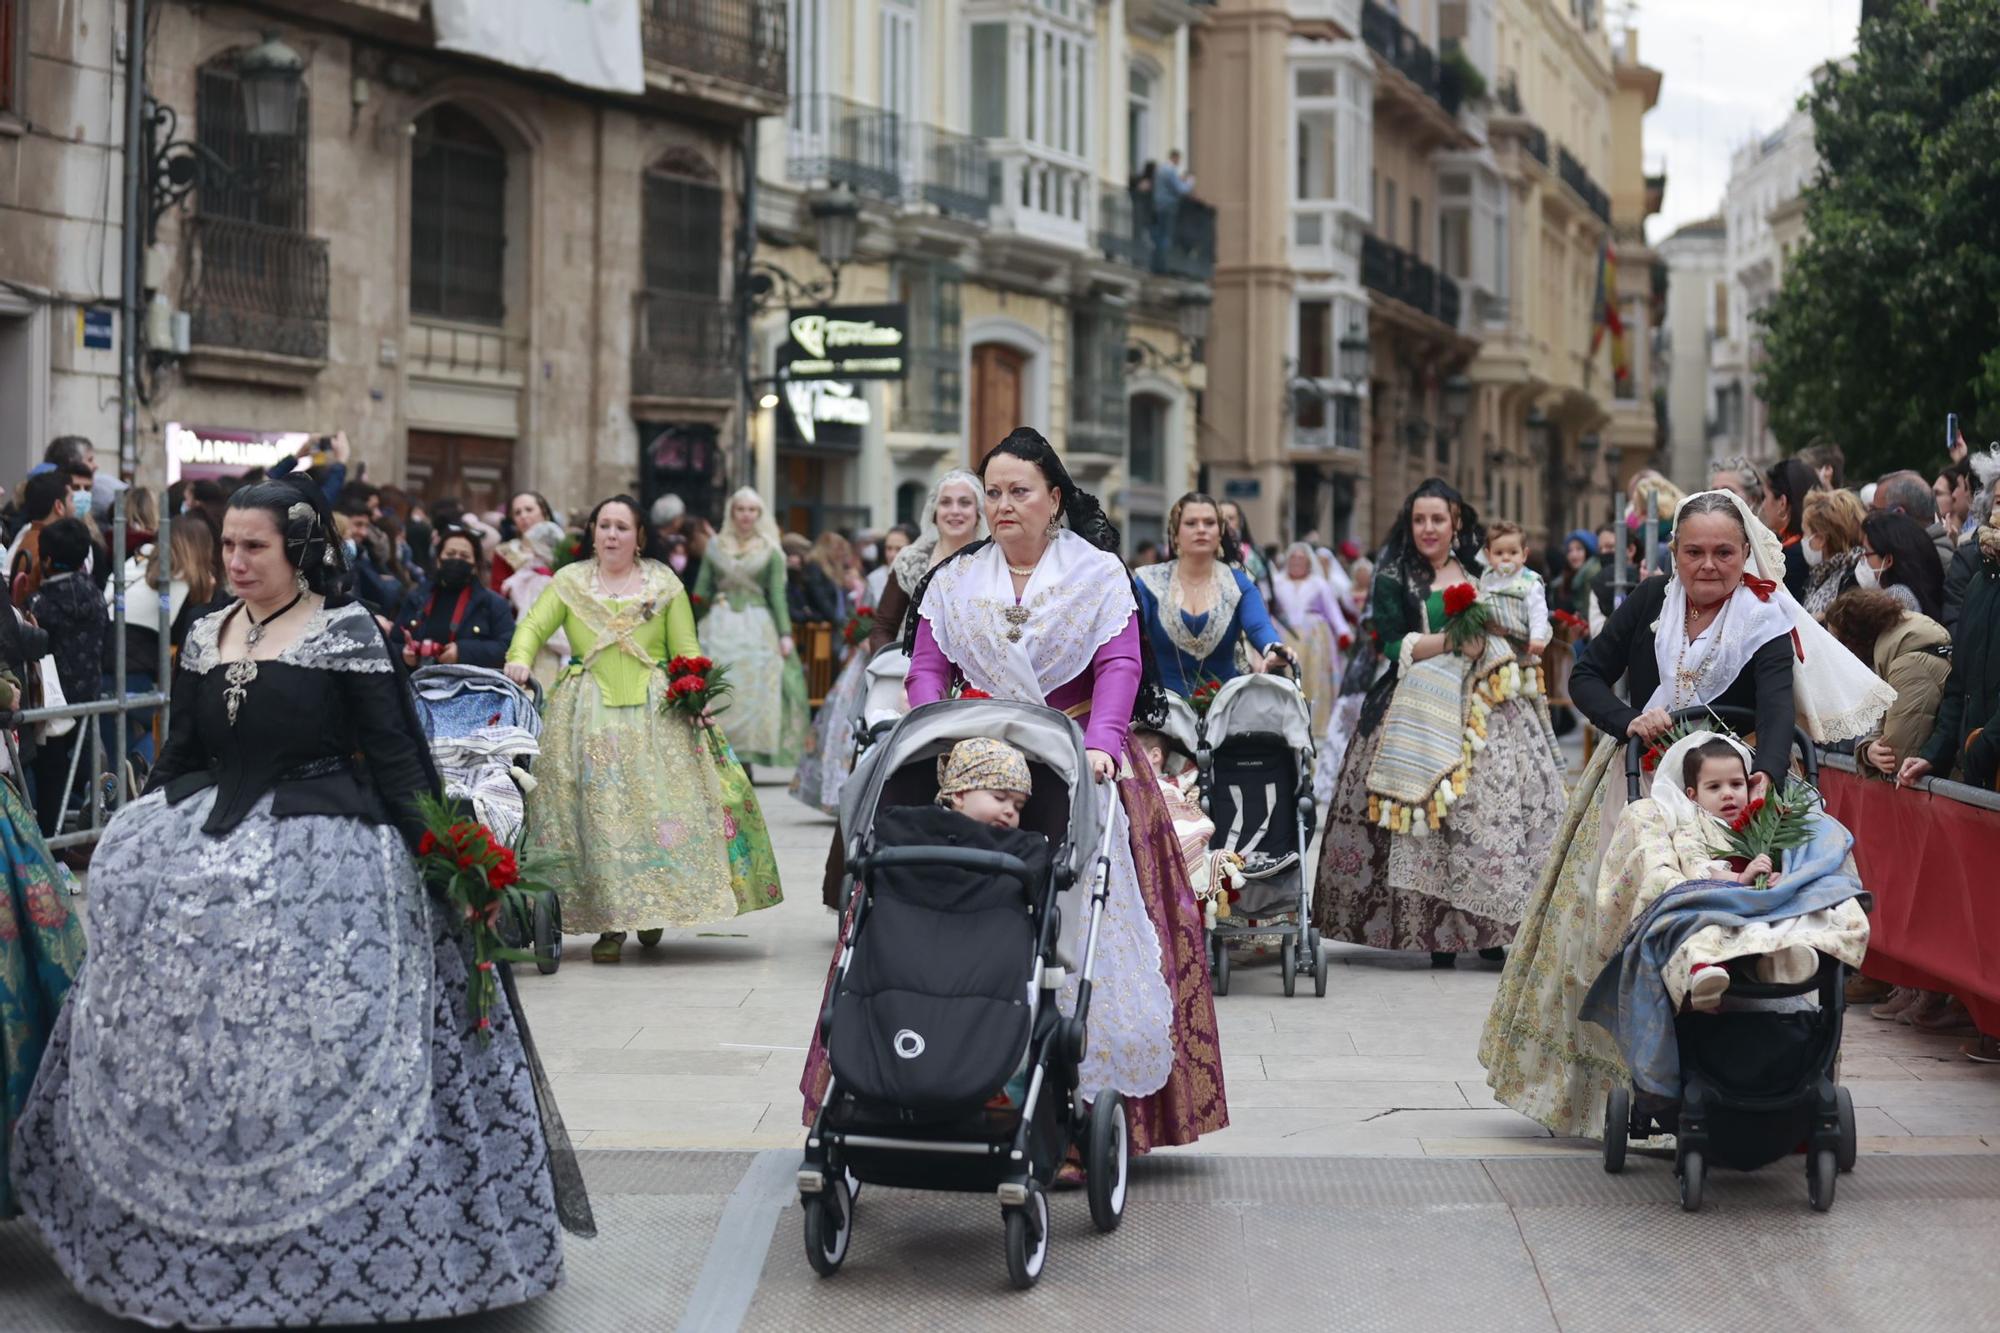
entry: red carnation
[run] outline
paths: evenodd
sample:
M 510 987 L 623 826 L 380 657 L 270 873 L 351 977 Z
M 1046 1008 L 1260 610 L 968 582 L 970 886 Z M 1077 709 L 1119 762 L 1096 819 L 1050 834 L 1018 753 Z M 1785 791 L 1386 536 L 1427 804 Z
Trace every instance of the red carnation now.
M 1349 634 L 1344 633 L 1339 635 L 1337 644 L 1338 648 L 1344 650 L 1351 646 L 1353 642 L 1353 637 Z
M 989 693 L 970 686 L 964 686 L 958 696 L 962 699 L 988 699 L 992 697 Z
M 1477 599 L 1477 590 L 1470 584 L 1461 583 L 1447 587 L 1442 594 L 1444 609 L 1447 616 L 1454 617 L 1464 613 Z
M 435 851 L 438 845 L 438 840 L 432 832 L 426 830 L 421 836 L 416 850 L 420 856 L 426 856 Z
M 504 889 L 516 883 L 519 877 L 515 853 L 510 849 L 504 847 L 498 850 L 495 863 L 488 873 L 488 882 L 495 890 Z
M 1766 803 L 1762 797 L 1750 802 L 1731 824 L 1732 831 L 1741 832 L 1745 830 L 1761 811 Z

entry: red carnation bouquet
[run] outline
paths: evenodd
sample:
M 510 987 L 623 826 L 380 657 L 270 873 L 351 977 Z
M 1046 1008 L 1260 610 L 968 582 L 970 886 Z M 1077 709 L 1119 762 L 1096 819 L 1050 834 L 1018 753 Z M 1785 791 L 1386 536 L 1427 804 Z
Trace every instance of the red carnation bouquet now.
M 1469 582 L 1447 586 L 1442 593 L 1446 623 L 1444 631 L 1448 645 L 1454 650 L 1462 650 L 1467 643 L 1484 639 L 1487 634 L 1488 606 L 1479 600 L 1477 589 Z
M 468 1010 L 481 1043 L 490 1040 L 492 1000 L 496 992 L 495 962 L 532 962 L 532 953 L 506 946 L 498 930 L 503 913 L 510 905 L 522 910 L 534 896 L 554 891 L 548 885 L 524 877 L 515 851 L 497 838 L 484 823 L 457 817 L 450 806 L 436 796 L 419 796 L 417 806 L 426 827 L 417 845 L 417 866 L 424 880 L 441 894 L 471 935 L 474 947 L 474 966 L 468 981 Z
M 1587 622 L 1570 611 L 1558 608 L 1550 611 L 1550 618 L 1560 638 L 1571 642 L 1588 634 Z
M 986 692 L 961 681 L 952 697 L 956 699 L 967 700 L 989 699 L 994 696 Z
M 1731 823 L 1728 844 L 1729 851 L 1746 862 L 1768 855 L 1775 865 L 1783 852 L 1806 846 L 1813 840 L 1812 815 L 1820 797 L 1815 788 L 1793 776 L 1774 797 L 1753 799 Z M 1759 876 L 1755 887 L 1769 887 L 1770 876 Z
M 1213 703 L 1221 687 L 1221 682 L 1213 677 L 1207 677 L 1197 683 L 1189 696 L 1190 704 L 1197 715 L 1204 717 Z
M 874 619 L 875 607 L 868 605 L 861 605 L 856 608 L 846 621 L 842 631 L 843 642 L 851 646 L 865 642 L 874 629 Z
M 727 697 L 733 688 L 727 679 L 727 669 L 704 656 L 675 656 L 664 665 L 669 681 L 661 706 L 662 712 L 678 712 L 697 725 L 707 725 L 709 713 Z
M 1734 735 L 1729 729 L 1718 721 L 1699 721 L 1691 719 L 1675 725 L 1655 739 L 1641 755 L 1641 771 L 1650 773 L 1656 769 L 1660 761 L 1672 747 L 1698 730 L 1709 730 L 1721 735 Z

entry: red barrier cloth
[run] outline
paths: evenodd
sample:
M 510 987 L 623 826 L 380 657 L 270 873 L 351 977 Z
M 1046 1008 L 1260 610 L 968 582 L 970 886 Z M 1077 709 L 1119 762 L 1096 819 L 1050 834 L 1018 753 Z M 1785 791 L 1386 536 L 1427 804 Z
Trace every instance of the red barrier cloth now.
M 1969 1008 L 1982 1033 L 2000 1035 L 2000 813 L 1830 768 L 1821 770 L 1820 785 L 1829 813 L 1855 834 L 1855 857 L 1862 883 L 1875 898 L 1864 974 L 1889 983 L 1953 993 Z

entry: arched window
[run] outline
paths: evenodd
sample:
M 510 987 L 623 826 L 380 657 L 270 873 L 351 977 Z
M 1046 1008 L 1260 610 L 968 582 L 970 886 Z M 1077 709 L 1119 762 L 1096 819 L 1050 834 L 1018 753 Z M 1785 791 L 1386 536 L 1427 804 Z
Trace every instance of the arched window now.
M 505 320 L 507 153 L 502 145 L 474 116 L 452 105 L 441 105 L 418 118 L 412 157 L 410 309 L 413 315 L 500 325 Z

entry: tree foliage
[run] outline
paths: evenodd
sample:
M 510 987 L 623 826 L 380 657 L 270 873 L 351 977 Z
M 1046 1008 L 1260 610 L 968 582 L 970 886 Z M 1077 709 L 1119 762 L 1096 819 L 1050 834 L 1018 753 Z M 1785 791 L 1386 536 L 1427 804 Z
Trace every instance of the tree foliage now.
M 1788 451 L 1824 438 L 1843 445 L 1849 477 L 1867 478 L 1903 466 L 1929 472 L 1942 466 L 1944 414 L 1957 410 L 1975 447 L 1988 434 L 2000 435 L 2000 5 L 1991 0 L 1942 0 L 1935 15 L 1915 0 L 1903 0 L 1885 16 L 1864 20 L 1854 63 L 1824 75 L 1808 98 L 1822 169 L 1805 194 L 1808 236 L 1788 263 L 1781 290 L 1763 314 L 1766 357 L 1757 381 L 1777 438 Z

